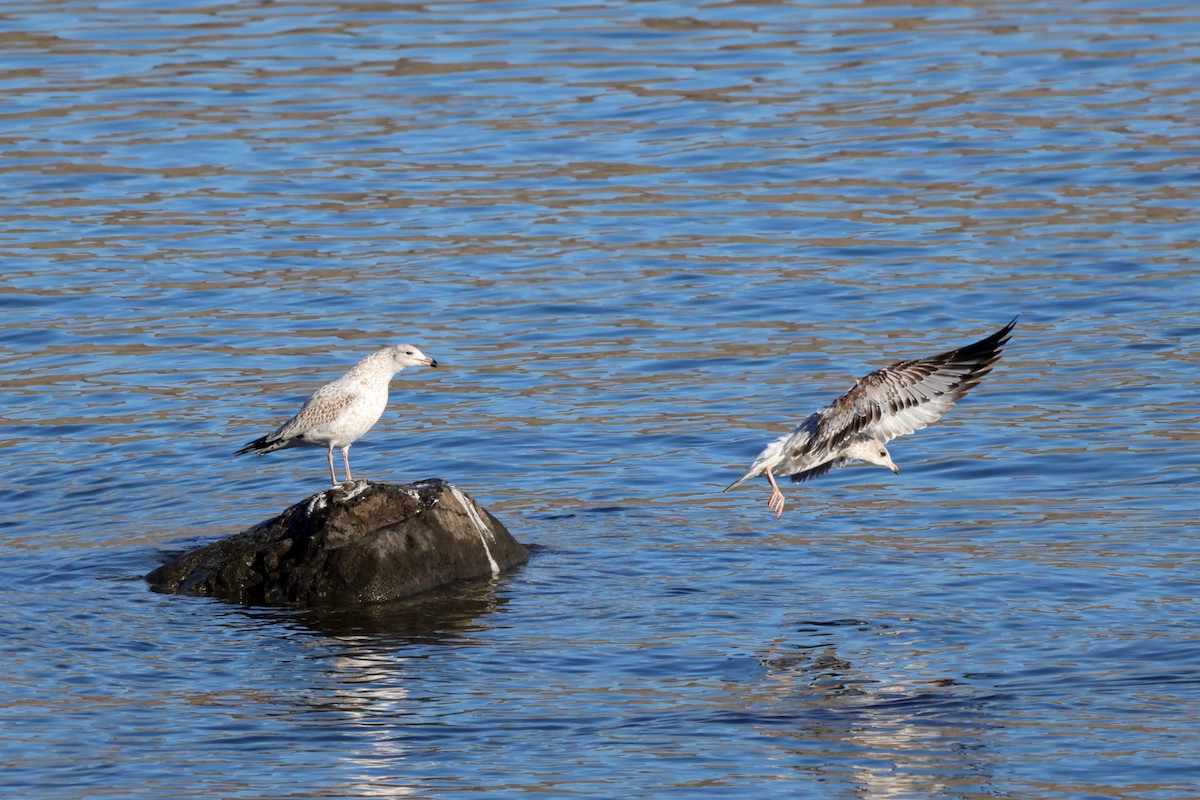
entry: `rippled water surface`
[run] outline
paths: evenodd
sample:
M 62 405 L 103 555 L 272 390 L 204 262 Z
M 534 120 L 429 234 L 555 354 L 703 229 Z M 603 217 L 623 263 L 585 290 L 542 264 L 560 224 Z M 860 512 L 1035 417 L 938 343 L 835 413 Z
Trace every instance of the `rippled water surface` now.
M 0 499 L 0 785 L 6 798 L 336 797 L 1183 798 L 1200 783 L 1200 661 L 1199 248 L 1200 11 L 1186 2 L 702 3 L 16 2 L 0 8 L 0 326 L 5 494 Z M 387 415 L 354 449 L 356 473 L 379 481 L 449 478 L 489 507 L 536 555 L 517 572 L 354 615 L 251 608 L 149 593 L 141 577 L 168 551 L 236 532 L 325 486 L 324 454 L 312 449 L 233 459 L 231 450 L 280 423 L 311 390 L 378 346 L 412 341 L 443 365 L 398 375 Z M 938 425 L 892 445 L 902 476 L 859 466 L 786 490 L 790 505 L 776 521 L 761 482 L 721 494 L 764 444 L 876 365 L 969 343 L 1021 315 L 1001 365 Z

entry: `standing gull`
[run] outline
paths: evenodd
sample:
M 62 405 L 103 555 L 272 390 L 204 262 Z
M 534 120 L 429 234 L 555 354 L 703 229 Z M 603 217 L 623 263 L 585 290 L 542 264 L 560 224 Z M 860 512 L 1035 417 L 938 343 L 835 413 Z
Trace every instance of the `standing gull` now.
M 334 448 L 340 449 L 345 466 L 347 483 L 352 480 L 348 457 L 349 446 L 368 431 L 380 418 L 387 404 L 389 383 L 394 375 L 406 367 L 422 365 L 437 368 L 437 362 L 412 345 L 401 344 L 384 348 L 365 357 L 341 377 L 319 388 L 304 404 L 298 413 L 273 432 L 248 443 L 233 455 L 257 451 L 260 455 L 282 449 L 303 445 L 326 447 L 332 484 L 337 487 L 333 458 Z
M 913 433 L 937 420 L 987 374 L 996 363 L 1016 323 L 1016 317 L 1008 325 L 982 340 L 958 349 L 922 359 L 900 361 L 866 375 L 831 404 L 810 415 L 790 433 L 782 436 L 764 448 L 744 475 L 722 491 L 729 491 L 751 478 L 765 474 L 772 488 L 768 508 L 781 516 L 785 501 L 774 477 L 787 475 L 794 482 L 806 481 L 855 460 L 884 467 L 899 475 L 900 470 L 892 461 L 885 444 L 896 437 Z

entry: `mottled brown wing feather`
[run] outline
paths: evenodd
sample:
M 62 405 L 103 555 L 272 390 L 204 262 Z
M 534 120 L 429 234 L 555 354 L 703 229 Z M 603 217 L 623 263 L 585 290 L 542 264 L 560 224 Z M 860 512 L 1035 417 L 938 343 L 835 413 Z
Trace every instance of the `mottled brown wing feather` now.
M 1016 322 L 1015 318 L 1008 325 L 986 338 L 967 346 L 923 359 L 901 361 L 867 375 L 823 411 L 817 430 L 810 443 L 809 452 L 835 454 L 848 439 L 857 435 L 865 435 L 885 443 L 897 437 L 922 429 L 938 419 L 985 376 L 997 362 Z
M 316 427 L 329 424 L 355 402 L 359 394 L 356 390 L 338 382 L 334 382 L 321 387 L 305 403 L 299 412 L 268 437 L 272 441 L 292 438 Z

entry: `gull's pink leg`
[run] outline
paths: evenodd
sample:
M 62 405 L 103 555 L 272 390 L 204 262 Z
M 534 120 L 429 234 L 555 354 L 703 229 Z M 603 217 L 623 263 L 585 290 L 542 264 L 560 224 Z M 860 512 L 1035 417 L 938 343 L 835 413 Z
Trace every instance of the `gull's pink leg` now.
M 349 462 L 348 458 L 349 444 L 340 449 L 343 456 L 347 478 L 347 482 L 352 482 Z
M 334 469 L 333 456 L 333 448 L 331 444 L 328 450 L 328 462 L 330 471 L 332 486 L 334 487 L 338 486 Z
M 769 509 L 775 511 L 778 519 L 781 516 L 785 501 L 783 494 L 779 489 L 770 468 L 767 468 L 765 473 L 769 481 L 772 488 L 772 493 L 768 505 Z

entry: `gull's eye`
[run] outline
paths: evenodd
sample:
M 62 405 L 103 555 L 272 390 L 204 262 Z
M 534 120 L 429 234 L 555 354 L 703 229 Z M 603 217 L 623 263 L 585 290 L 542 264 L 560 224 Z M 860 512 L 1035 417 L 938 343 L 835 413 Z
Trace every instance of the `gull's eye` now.
M 413 355 L 413 351 L 409 350 L 410 351 L 406 351 L 406 355 Z

